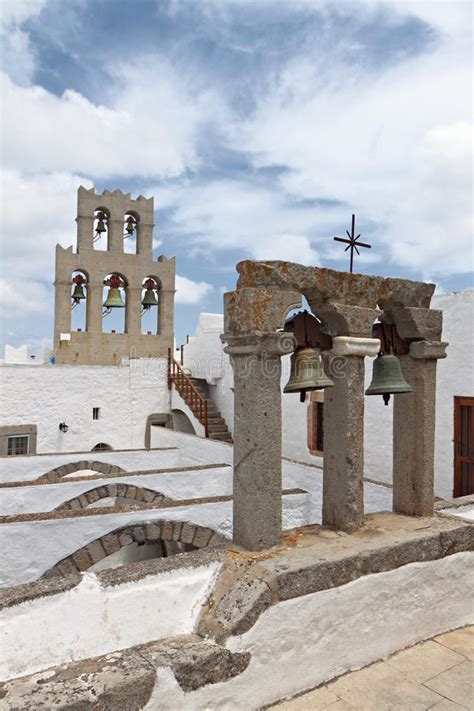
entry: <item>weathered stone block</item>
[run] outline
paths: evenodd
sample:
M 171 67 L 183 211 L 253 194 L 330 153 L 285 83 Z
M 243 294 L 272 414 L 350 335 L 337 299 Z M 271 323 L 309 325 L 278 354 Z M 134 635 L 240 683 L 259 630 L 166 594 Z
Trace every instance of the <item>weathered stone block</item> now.
M 73 574 L 78 572 L 77 567 L 73 563 L 70 558 L 66 558 L 57 565 L 58 570 L 64 575 Z
M 100 540 L 90 543 L 86 548 L 86 550 L 94 564 L 105 557 L 106 557 L 106 552 L 101 544 Z
M 132 544 L 134 541 L 131 535 L 127 533 L 121 533 L 118 538 L 121 547 Z
M 117 495 L 117 485 L 115 484 L 111 484 L 107 486 L 108 496 L 112 497 L 116 497 Z
M 118 538 L 115 534 L 107 534 L 100 539 L 103 546 L 108 555 L 117 551 L 120 550 L 120 544 Z
M 139 487 L 137 487 L 135 497 L 137 501 L 143 501 L 144 499 L 144 493 L 145 493 L 143 489 Z
M 449 344 L 446 342 L 422 341 L 414 341 L 410 345 L 409 355 L 413 358 L 418 359 L 433 360 L 442 359 L 447 357 L 446 349 Z
M 82 508 L 79 500 L 77 499 L 73 499 L 69 504 L 69 508 L 72 510 L 77 510 Z
M 160 528 L 158 525 L 154 524 L 146 524 L 145 527 L 145 536 L 148 541 L 155 541 L 159 539 L 160 537 Z
M 108 487 L 104 486 L 102 486 L 97 489 L 97 492 L 100 499 L 105 498 L 106 498 L 110 495 L 108 491 Z
M 76 565 L 77 569 L 81 571 L 86 570 L 91 566 L 93 561 L 85 549 L 81 549 L 83 550 L 78 551 L 72 555 L 72 559 Z
M 199 548 L 206 547 L 214 533 L 215 532 L 208 528 L 199 527 L 193 540 L 192 544 Z
M 137 490 L 136 487 L 132 486 L 129 486 L 126 491 L 126 498 L 135 499 L 136 494 Z
M 99 495 L 96 489 L 88 492 L 87 491 L 85 495 L 89 503 L 93 503 L 99 500 Z
M 180 522 L 175 522 L 173 525 L 173 531 L 172 540 L 177 541 L 181 540 L 180 539 L 182 528 L 182 523 Z
M 79 501 L 81 508 L 86 508 L 89 504 L 90 502 L 86 496 L 85 494 L 79 496 Z
M 169 521 L 166 521 L 162 526 L 161 535 L 161 539 L 166 541 L 170 541 L 172 540 L 173 532 L 173 522 Z
M 140 544 L 146 543 L 145 542 L 145 534 L 143 528 L 140 526 L 138 526 L 133 528 L 133 537 L 136 542 Z
M 127 490 L 127 486 L 124 484 L 118 484 L 117 487 L 117 496 L 120 497 L 124 498 L 126 495 Z
M 155 496 L 154 492 L 150 491 L 145 491 L 144 494 L 144 501 L 148 503 L 152 503 L 154 501 L 155 497 Z
M 196 533 L 196 525 L 188 523 L 184 523 L 182 528 L 181 537 L 181 541 L 184 543 L 191 544 L 193 540 Z

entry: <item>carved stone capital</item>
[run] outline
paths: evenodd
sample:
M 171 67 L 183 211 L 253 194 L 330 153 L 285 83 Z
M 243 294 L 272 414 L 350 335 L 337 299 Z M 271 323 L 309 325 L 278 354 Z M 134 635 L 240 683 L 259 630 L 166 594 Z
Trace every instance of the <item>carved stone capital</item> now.
M 375 357 L 379 354 L 381 344 L 380 339 L 347 337 L 343 336 L 333 337 L 332 350 L 332 354 L 340 356 L 358 356 L 362 357 L 366 356 L 371 357 Z
M 409 352 L 409 356 L 415 359 L 433 360 L 442 359 L 447 357 L 446 349 L 449 344 L 447 342 L 431 341 L 416 341 L 411 343 Z
M 282 356 L 292 352 L 295 347 L 295 340 L 293 334 L 284 332 L 272 333 L 255 331 L 242 335 L 234 335 L 225 333 L 220 337 L 222 342 L 228 344 L 224 347 L 224 351 L 232 357 L 249 355 L 261 357 Z
M 437 310 L 411 307 L 394 308 L 387 311 L 386 314 L 396 325 L 399 335 L 404 339 L 409 340 L 439 341 L 442 333 L 442 321 L 443 315 L 441 310 Z

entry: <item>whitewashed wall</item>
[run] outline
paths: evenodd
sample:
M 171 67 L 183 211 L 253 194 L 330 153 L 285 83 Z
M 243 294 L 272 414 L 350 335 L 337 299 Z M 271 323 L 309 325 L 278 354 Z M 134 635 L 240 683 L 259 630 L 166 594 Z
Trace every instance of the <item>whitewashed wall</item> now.
M 166 375 L 168 361 L 162 359 L 138 359 L 121 366 L 12 365 L 3 363 L 0 369 L 0 425 L 36 424 L 38 429 L 37 452 L 87 451 L 100 442 L 105 442 L 115 449 L 144 448 L 146 422 L 148 415 L 155 413 L 168 413 L 170 409 Z M 100 407 L 100 418 L 96 421 L 92 419 L 92 407 Z M 60 422 L 65 422 L 69 427 L 68 433 L 62 433 L 59 429 Z
M 162 509 L 155 511 L 147 509 L 117 512 L 112 514 L 104 514 L 31 521 L 20 521 L 0 524 L 0 538 L 2 542 L 2 555 L 0 559 L 0 586 L 11 586 L 35 580 L 65 557 L 72 554 L 89 543 L 121 527 L 156 520 L 164 520 L 188 522 L 207 527 L 229 538 L 232 534 L 232 500 L 223 502 L 210 502 Z M 306 493 L 283 496 L 283 528 L 288 529 L 308 524 L 309 516 L 309 498 Z
M 4 648 L 9 654 L 3 654 L 0 664 L 0 680 L 21 676 L 56 665 L 104 654 L 136 645 L 177 635 L 195 633 L 202 607 L 206 601 L 221 566 L 217 562 L 193 568 L 184 567 L 104 589 L 94 574 L 86 573 L 80 583 L 72 589 L 45 598 L 41 597 L 3 610 L 1 616 Z
M 474 316 L 474 289 L 464 291 L 437 295 L 432 299 L 432 308 L 443 310 L 443 340 L 449 341 L 448 358 L 438 361 L 436 419 L 435 492 L 438 497 L 451 498 L 453 493 L 453 396 L 474 396 L 474 336 L 473 332 Z M 380 397 L 366 397 L 365 402 L 365 477 L 388 483 L 392 482 L 392 423 L 393 403 L 386 407 Z M 214 333 L 201 326 L 184 351 L 185 364 L 195 376 L 194 363 L 200 364 L 196 368 L 196 377 L 206 377 L 205 359 L 210 358 L 211 363 L 216 363 L 221 356 L 220 370 L 222 377 L 209 387 L 209 392 L 229 424 L 233 424 L 233 393 L 231 389 L 231 369 L 228 356 L 224 352 Z M 284 456 L 322 466 L 322 458 L 309 454 L 307 447 L 307 404 L 301 404 L 297 395 L 282 395 L 283 449 Z M 288 355 L 282 359 L 282 388 L 289 378 L 290 359 Z M 366 386 L 371 382 L 373 359 L 365 358 Z

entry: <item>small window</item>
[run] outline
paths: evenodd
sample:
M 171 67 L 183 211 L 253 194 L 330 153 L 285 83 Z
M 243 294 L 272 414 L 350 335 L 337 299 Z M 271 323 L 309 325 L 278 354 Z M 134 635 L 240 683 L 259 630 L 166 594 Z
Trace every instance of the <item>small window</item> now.
M 98 420 L 100 415 L 100 408 L 98 407 L 93 407 L 93 420 Z
M 320 393 L 312 393 L 312 397 L 308 407 L 308 448 L 311 454 L 322 455 L 324 448 L 324 408 L 323 395 Z
M 16 436 L 8 437 L 7 446 L 7 456 L 15 456 L 24 455 L 28 454 L 29 446 L 29 436 L 28 435 L 24 436 Z

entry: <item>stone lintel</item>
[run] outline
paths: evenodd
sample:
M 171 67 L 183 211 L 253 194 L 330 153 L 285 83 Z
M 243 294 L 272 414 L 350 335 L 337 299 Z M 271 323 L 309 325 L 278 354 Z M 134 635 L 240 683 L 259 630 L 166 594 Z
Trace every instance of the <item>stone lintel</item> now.
M 255 331 L 272 332 L 283 327 L 286 316 L 290 310 L 301 306 L 301 294 L 287 290 L 283 290 L 279 287 L 271 286 L 272 287 L 246 288 L 224 294 L 224 329 L 226 333 L 237 335 Z
M 347 337 L 343 336 L 333 337 L 332 351 L 334 355 L 345 356 L 376 357 L 380 350 L 380 339 Z
M 410 306 L 428 309 L 435 289 L 435 284 L 372 275 L 354 274 L 324 268 L 310 267 L 286 261 L 261 261 L 245 260 L 236 264 L 239 275 L 237 289 L 277 286 L 282 289 L 303 293 L 310 302 L 312 298 L 323 301 L 337 297 L 338 303 L 373 308 L 378 305 L 382 308 L 389 306 Z
M 239 335 L 234 335 L 230 333 L 224 333 L 221 337 L 221 341 L 228 344 L 224 348 L 225 352 L 232 356 L 244 356 L 249 355 L 264 356 L 281 356 L 292 352 L 295 347 L 295 341 L 294 337 L 291 333 L 281 332 L 277 333 L 271 332 L 252 331 L 245 334 Z
M 443 359 L 447 357 L 446 349 L 448 345 L 448 342 L 428 341 L 415 341 L 410 344 L 409 354 L 412 358 L 419 359 L 432 360 Z

